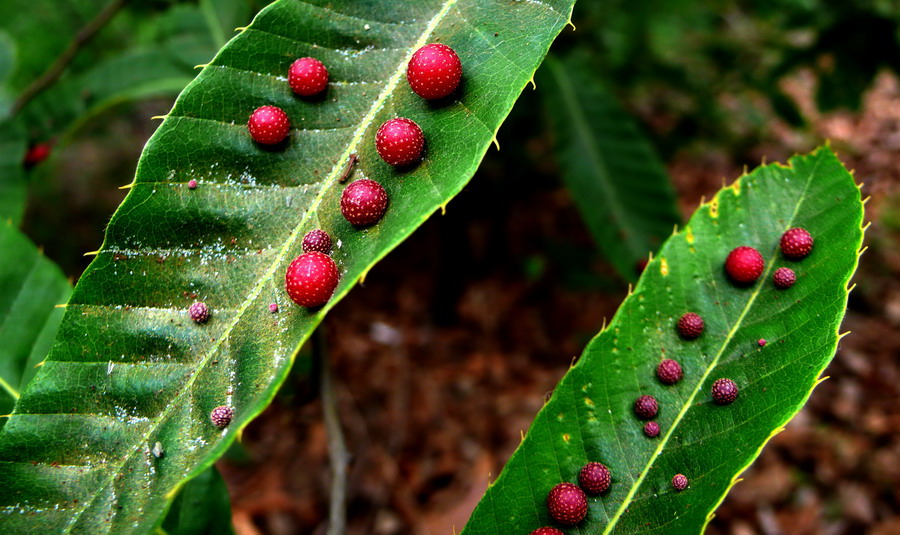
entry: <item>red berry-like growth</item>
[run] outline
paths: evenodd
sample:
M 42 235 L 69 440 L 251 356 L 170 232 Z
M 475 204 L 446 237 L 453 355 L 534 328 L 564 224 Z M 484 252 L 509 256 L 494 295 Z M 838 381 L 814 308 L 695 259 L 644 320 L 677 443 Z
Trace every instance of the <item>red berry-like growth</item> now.
M 562 525 L 571 526 L 580 523 L 586 516 L 588 506 L 586 494 L 577 486 L 571 483 L 560 483 L 553 488 L 550 492 L 547 499 L 547 505 L 550 516 L 556 521 Z
M 672 485 L 675 490 L 679 492 L 685 490 L 688 486 L 688 478 L 682 474 L 676 474 L 672 480 Z
M 730 278 L 734 281 L 741 284 L 750 284 L 757 280 L 762 273 L 764 268 L 764 261 L 760 253 L 755 248 L 744 246 L 736 248 L 730 252 L 725 262 L 725 269 Z
M 318 229 L 307 232 L 302 241 L 302 250 L 306 253 L 316 251 L 326 254 L 329 254 L 332 243 L 331 237 L 325 231 Z
M 251 135 L 252 139 L 258 143 L 266 145 L 273 145 L 281 143 L 288 136 L 290 129 L 290 123 L 287 114 L 282 110 L 274 106 L 263 106 L 256 109 L 251 115 L 248 122 L 248 129 Z
M 683 315 L 678 321 L 677 326 L 680 335 L 685 339 L 690 340 L 695 339 L 701 335 L 705 326 L 704 321 L 700 315 L 691 312 Z
M 190 306 L 188 311 L 190 316 L 192 320 L 199 324 L 205 323 L 209 317 L 209 311 L 208 307 L 205 303 L 201 302 L 196 302 Z
M 443 44 L 433 43 L 424 46 L 415 52 L 410 60 L 407 70 L 407 79 L 413 91 L 420 96 L 428 100 L 443 98 L 454 92 L 460 83 L 462 71 L 460 59 L 453 49 Z
M 532 531 L 529 535 L 564 535 L 564 533 L 559 530 L 555 528 L 549 527 L 542 527 Z
M 794 260 L 798 260 L 807 256 L 812 251 L 814 240 L 810 233 L 806 230 L 802 228 L 792 228 L 785 232 L 781 237 L 780 244 L 783 255 L 787 258 Z
M 210 414 L 210 420 L 216 427 L 223 428 L 227 427 L 230 423 L 234 415 L 234 411 L 232 407 L 228 406 L 219 406 L 212 410 Z
M 51 143 L 37 143 L 28 149 L 25 155 L 23 162 L 24 167 L 30 168 L 42 162 L 48 158 L 52 151 Z
M 738 398 L 739 391 L 737 385 L 732 380 L 725 378 L 721 378 L 714 382 L 711 390 L 713 399 L 716 404 L 725 405 L 732 403 Z
M 310 57 L 304 57 L 293 62 L 288 71 L 288 81 L 293 91 L 297 94 L 303 96 L 310 96 L 315 95 L 325 90 L 329 79 L 329 74 L 327 69 L 322 62 L 317 59 Z
M 397 118 L 386 121 L 378 130 L 375 139 L 377 152 L 384 161 L 393 166 L 405 166 L 417 162 L 421 159 L 424 146 L 424 136 L 420 127 L 412 120 L 405 118 Z
M 767 341 L 764 339 L 759 339 L 757 343 L 758 343 L 759 347 L 764 347 L 767 345 Z
M 579 476 L 579 483 L 582 489 L 588 494 L 595 495 L 605 492 L 609 488 L 611 481 L 610 472 L 606 466 L 598 462 L 589 462 L 581 470 Z
M 657 422 L 650 421 L 652 422 L 647 422 L 644 426 L 643 430 L 646 436 L 652 438 L 657 437 L 660 433 L 660 427 Z
M 789 268 L 783 267 L 777 269 L 773 275 L 773 282 L 778 289 L 786 289 L 791 287 L 796 281 L 796 276 L 793 270 Z
M 343 191 L 340 203 L 342 215 L 353 225 L 359 227 L 365 227 L 377 223 L 383 216 L 387 208 L 388 198 L 384 189 L 378 182 L 368 179 L 361 179 L 353 182 Z
M 683 376 L 683 372 L 681 366 L 677 361 L 670 359 L 665 359 L 657 366 L 657 376 L 662 383 L 671 385 L 680 381 Z
M 649 420 L 655 417 L 658 412 L 658 403 L 654 397 L 647 395 L 642 395 L 634 402 L 634 412 L 640 419 Z
M 316 307 L 324 305 L 331 297 L 338 283 L 340 277 L 338 269 L 334 261 L 327 255 L 320 252 L 310 252 L 298 256 L 288 267 L 285 278 L 286 290 L 291 299 L 299 305 L 306 307 Z

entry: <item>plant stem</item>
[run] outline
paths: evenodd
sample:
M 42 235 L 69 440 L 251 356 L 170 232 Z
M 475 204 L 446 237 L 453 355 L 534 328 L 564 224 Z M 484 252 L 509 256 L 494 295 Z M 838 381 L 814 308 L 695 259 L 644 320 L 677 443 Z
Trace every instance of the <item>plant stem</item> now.
M 73 40 L 69 45 L 50 67 L 37 79 L 28 86 L 16 100 L 11 107 L 11 115 L 17 114 L 30 100 L 57 81 L 76 54 L 85 44 L 91 40 L 124 4 L 128 0 L 115 0 L 108 5 L 92 20 L 78 32 Z
M 329 457 L 332 474 L 329 519 L 327 535 L 344 535 L 346 528 L 346 491 L 347 471 L 349 456 L 340 423 L 335 392 L 335 384 L 324 346 L 323 329 L 320 325 L 313 337 L 313 352 L 320 364 L 320 384 L 324 417 L 327 434 Z

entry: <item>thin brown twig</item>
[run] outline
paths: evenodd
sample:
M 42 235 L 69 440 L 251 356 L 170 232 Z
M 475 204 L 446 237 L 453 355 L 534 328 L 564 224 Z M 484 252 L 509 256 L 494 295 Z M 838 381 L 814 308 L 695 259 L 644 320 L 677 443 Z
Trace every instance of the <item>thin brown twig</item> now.
M 15 115 L 33 98 L 58 80 L 68 65 L 80 49 L 95 36 L 117 11 L 123 7 L 127 0 L 115 0 L 108 5 L 92 20 L 78 32 L 73 40 L 69 45 L 50 67 L 37 79 L 29 85 L 15 101 L 11 108 L 11 114 Z
M 320 384 L 325 424 L 327 435 L 329 458 L 332 476 L 329 517 L 327 535 L 344 535 L 346 528 L 346 487 L 349 455 L 339 419 L 335 389 L 335 384 L 331 371 L 331 367 L 324 349 L 324 337 L 322 333 L 323 329 L 320 325 L 313 337 L 313 349 L 315 357 L 319 360 L 320 370 Z

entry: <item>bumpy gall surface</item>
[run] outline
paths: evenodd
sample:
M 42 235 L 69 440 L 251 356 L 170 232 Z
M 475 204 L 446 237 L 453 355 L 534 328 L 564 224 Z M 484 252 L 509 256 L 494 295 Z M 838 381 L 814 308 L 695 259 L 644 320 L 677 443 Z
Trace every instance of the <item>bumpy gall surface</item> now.
M 286 291 L 292 300 L 300 306 L 312 308 L 324 305 L 331 297 L 338 283 L 340 277 L 338 269 L 334 261 L 327 255 L 316 251 L 300 255 L 288 267 L 285 278 Z
M 688 487 L 688 478 L 682 474 L 676 474 L 672 480 L 672 484 L 673 488 L 677 491 L 682 491 Z
M 650 421 L 652 422 L 647 422 L 644 426 L 643 430 L 646 436 L 652 438 L 657 437 L 660 433 L 660 428 L 657 422 Z
M 547 505 L 550 516 L 556 521 L 562 525 L 571 526 L 578 524 L 585 518 L 587 512 L 588 504 L 586 495 L 578 486 L 571 483 L 560 483 L 553 488 L 550 492 L 547 499 Z
M 714 382 L 711 390 L 713 399 L 716 404 L 725 405 L 732 403 L 738 398 L 739 391 L 737 385 L 732 380 L 725 378 L 720 378 Z
M 773 275 L 773 281 L 775 286 L 779 289 L 787 289 L 794 285 L 796 281 L 796 276 L 793 270 L 789 268 L 783 267 L 777 269 Z
M 762 273 L 764 268 L 764 261 L 760 253 L 755 248 L 744 246 L 733 249 L 725 260 L 725 269 L 730 278 L 735 282 L 742 284 L 750 284 L 757 280 Z
M 304 57 L 293 62 L 288 71 L 288 81 L 293 91 L 297 94 L 303 96 L 311 96 L 322 92 L 326 88 L 329 78 L 329 74 L 327 69 L 321 61 L 311 57 Z
M 658 412 L 658 405 L 657 401 L 654 397 L 647 395 L 642 395 L 634 402 L 634 412 L 640 419 L 647 420 L 654 418 Z
M 188 188 L 192 190 L 197 188 L 198 187 L 198 183 L 196 179 L 190 179 L 188 183 Z
M 272 106 L 263 106 L 258 108 L 252 113 L 248 122 L 248 129 L 253 140 L 260 144 L 269 145 L 275 145 L 281 143 L 288 136 L 290 129 L 290 123 L 287 114 L 279 108 Z
M 315 229 L 307 232 L 302 241 L 302 250 L 306 253 L 316 251 L 326 254 L 330 253 L 332 242 L 331 238 L 326 231 Z
M 392 166 L 406 166 L 419 161 L 421 159 L 424 146 L 424 136 L 420 127 L 412 120 L 405 118 L 396 118 L 387 121 L 381 125 L 376 134 L 376 149 L 382 159 Z
M 808 231 L 802 228 L 792 228 L 785 232 L 781 237 L 780 244 L 783 255 L 787 258 L 794 260 L 798 260 L 807 256 L 812 251 L 814 240 Z
M 582 489 L 588 494 L 595 495 L 605 492 L 609 488 L 611 481 L 610 472 L 606 466 L 598 462 L 589 462 L 581 470 L 579 476 L 579 483 Z
M 679 363 L 672 359 L 665 359 L 657 366 L 657 376 L 662 383 L 670 385 L 677 383 L 683 376 L 683 372 Z
M 226 406 L 219 406 L 212 410 L 210 414 L 210 420 L 216 427 L 223 428 L 227 427 L 230 423 L 234 415 L 234 411 L 232 407 Z
M 279 307 L 277 303 L 271 303 L 268 308 L 271 313 L 276 313 L 279 311 Z
M 764 339 L 759 339 L 758 342 L 759 347 L 765 347 L 767 343 L 768 342 Z
M 564 535 L 564 533 L 559 530 L 555 528 L 549 527 L 541 527 L 531 532 L 530 535 Z
M 203 302 L 196 302 L 190 306 L 188 311 L 190 316 L 192 320 L 199 324 L 205 323 L 209 317 L 209 310 L 207 305 Z
M 683 315 L 678 321 L 677 326 L 680 335 L 685 339 L 690 340 L 698 338 L 703 333 L 705 325 L 701 316 L 692 312 L 690 312 Z
M 415 52 L 410 60 L 407 70 L 407 79 L 413 91 L 420 96 L 428 100 L 443 98 L 454 92 L 460 83 L 462 71 L 460 59 L 453 49 L 443 44 L 433 43 L 424 46 Z
M 375 224 L 382 218 L 386 211 L 388 203 L 388 198 L 384 189 L 378 182 L 368 179 L 361 179 L 353 182 L 343 191 L 340 203 L 342 215 L 353 225 L 359 227 L 365 227 Z

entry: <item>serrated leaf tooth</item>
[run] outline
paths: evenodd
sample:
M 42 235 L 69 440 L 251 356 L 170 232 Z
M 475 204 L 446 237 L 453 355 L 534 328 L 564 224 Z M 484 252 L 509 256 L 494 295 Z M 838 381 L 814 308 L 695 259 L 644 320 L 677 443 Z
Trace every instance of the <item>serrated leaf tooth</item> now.
M 838 336 L 839 341 L 848 335 L 851 334 L 852 331 L 846 331 L 842 333 L 839 333 Z
M 816 380 L 814 387 L 813 388 L 817 387 L 819 385 L 830 378 L 830 376 L 823 376 Z
M 165 120 L 168 116 L 168 114 L 163 115 L 151 116 L 150 120 Z
M 127 190 L 133 188 L 135 185 L 135 183 L 134 182 L 118 187 L 118 189 L 123 190 Z
M 872 223 L 871 221 L 867 221 L 864 226 L 861 227 L 861 230 L 865 233 L 871 225 Z
M 192 67 L 195 69 L 202 69 L 208 66 L 210 64 L 199 64 Z
M 576 31 L 576 27 L 572 21 L 571 17 L 570 19 L 569 17 L 566 24 L 571 27 L 573 31 Z
M 865 246 L 864 246 L 858 251 L 857 256 L 862 256 L 863 253 L 867 251 L 868 247 L 867 245 Z
M 868 203 L 868 202 L 871 198 L 871 196 L 867 196 L 861 201 L 864 205 Z

